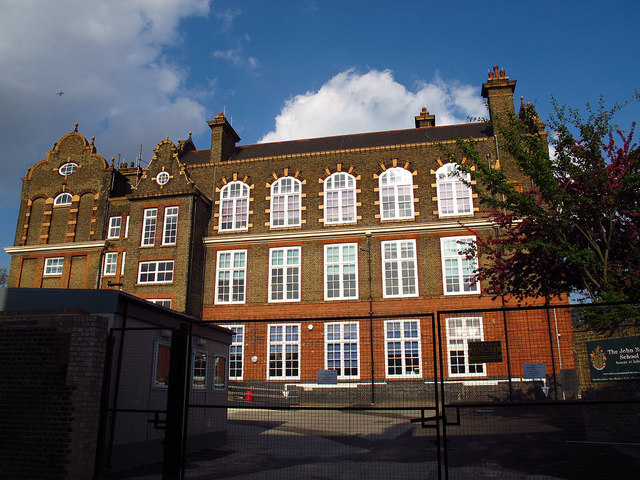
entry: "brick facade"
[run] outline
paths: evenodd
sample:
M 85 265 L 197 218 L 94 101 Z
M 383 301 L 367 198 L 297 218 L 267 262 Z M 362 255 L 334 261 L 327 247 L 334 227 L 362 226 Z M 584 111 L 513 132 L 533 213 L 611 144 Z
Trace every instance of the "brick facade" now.
M 528 183 L 500 148 L 501 136 L 485 123 L 436 126 L 436 118 L 425 109 L 415 117 L 416 129 L 359 134 L 254 145 L 238 145 L 240 139 L 222 113 L 209 122 L 212 133 L 210 150 L 196 150 L 190 137 L 185 141 L 160 141 L 147 168 L 108 165 L 76 130 L 65 137 L 25 176 L 15 246 L 7 249 L 12 256 L 9 286 L 118 288 L 143 298 L 171 302 L 172 308 L 224 325 L 244 325 L 242 349 L 242 381 L 314 382 L 319 369 L 328 368 L 325 317 L 359 317 L 357 379 L 395 380 L 389 373 L 390 345 L 383 315 L 415 321 L 420 330 L 420 359 L 412 379 L 431 378 L 432 333 L 423 315 L 449 309 L 475 310 L 502 306 L 502 301 L 482 296 L 483 286 L 463 285 L 465 264 L 459 251 L 444 259 L 451 238 L 493 235 L 492 226 L 483 218 L 473 182 L 470 189 L 448 176 L 445 148 L 455 150 L 456 138 L 474 138 L 482 157 L 524 186 Z M 297 350 L 295 375 L 269 375 L 269 325 L 293 323 L 297 344 L 273 346 Z M 515 82 L 497 68 L 482 86 L 492 121 L 499 122 L 513 109 Z M 514 323 L 515 334 L 536 341 L 549 334 L 542 318 L 540 325 Z M 556 348 L 572 359 L 570 318 L 561 317 L 562 340 Z M 480 319 L 483 338 L 501 337 L 489 315 Z M 483 372 L 482 378 L 503 378 L 508 374 L 504 366 L 489 365 Z M 67 190 L 74 195 L 70 206 L 54 206 L 56 197 Z M 174 240 L 166 243 L 167 226 L 177 214 Z M 60 167 L 71 162 L 78 165 L 76 172 L 62 176 Z M 47 258 L 61 259 L 62 269 L 47 268 Z M 336 279 L 329 288 L 329 251 L 335 258 L 331 270 Z M 369 352 L 374 349 L 373 376 Z M 403 351 L 401 364 L 412 356 Z M 377 318 L 370 324 L 366 317 L 370 314 Z
M 103 317 L 70 312 L 62 313 L 19 313 L 3 312 L 0 316 L 0 384 L 5 395 L 0 395 L 0 406 L 4 412 L 0 421 L 0 463 L 7 478 L 22 479 L 85 479 L 94 470 L 101 393 L 103 378 L 108 320 Z

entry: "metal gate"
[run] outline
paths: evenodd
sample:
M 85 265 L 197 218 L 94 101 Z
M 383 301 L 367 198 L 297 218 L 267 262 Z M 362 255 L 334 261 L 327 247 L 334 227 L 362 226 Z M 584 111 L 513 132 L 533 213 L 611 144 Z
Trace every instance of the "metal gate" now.
M 441 419 L 444 444 L 442 478 L 555 478 L 568 479 L 633 478 L 640 469 L 640 360 L 626 359 L 625 373 L 605 379 L 593 369 L 599 351 L 609 356 L 610 365 L 620 357 L 610 346 L 616 344 L 640 354 L 637 307 L 629 305 L 558 305 L 541 307 L 446 311 L 437 314 L 440 369 Z M 610 318 L 618 319 L 618 327 L 594 329 L 588 326 Z M 474 367 L 472 355 L 488 361 Z M 466 363 L 458 362 L 462 350 Z
M 640 409 L 638 380 L 593 381 L 588 367 L 595 345 L 636 336 L 632 321 L 627 329 L 602 334 L 582 328 L 576 318 L 583 313 L 568 305 L 545 308 L 511 308 L 355 317 L 242 321 L 242 342 L 233 344 L 223 368 L 232 372 L 223 401 L 194 402 L 193 386 L 196 364 L 192 340 L 183 340 L 186 378 L 178 381 L 184 394 L 175 396 L 173 404 L 143 409 L 110 403 L 105 422 L 108 432 L 112 410 L 121 418 L 138 414 L 164 438 L 161 450 L 144 468 L 116 471 L 104 478 L 364 478 L 594 478 L 623 475 L 633 478 L 640 467 Z M 223 416 L 226 420 L 226 436 L 202 437 L 197 426 Z M 258 380 L 251 372 L 276 377 L 281 369 L 300 378 Z M 289 342 L 277 338 L 278 325 L 292 325 Z M 252 343 L 259 344 L 266 358 L 256 359 L 247 354 Z M 212 364 L 205 374 L 208 388 L 216 388 Z M 266 346 L 282 346 L 282 360 L 278 364 L 277 349 L 270 352 Z M 355 364 L 344 353 L 356 348 Z M 333 368 L 339 373 L 336 380 L 326 373 Z M 165 421 L 175 427 L 164 432 Z M 588 316 L 601 307 L 590 307 Z

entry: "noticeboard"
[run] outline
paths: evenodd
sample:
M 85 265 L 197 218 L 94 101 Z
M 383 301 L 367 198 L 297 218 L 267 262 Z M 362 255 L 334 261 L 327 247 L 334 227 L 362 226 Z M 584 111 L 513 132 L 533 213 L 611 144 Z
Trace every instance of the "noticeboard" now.
M 317 370 L 317 384 L 322 385 L 326 385 L 337 384 L 337 370 Z
M 503 361 L 501 342 L 499 341 L 470 341 L 468 344 L 468 359 L 469 363 L 495 363 Z
M 592 382 L 597 382 L 640 379 L 640 336 L 624 337 L 615 339 L 601 340 L 586 342 L 588 359 Z
M 523 363 L 523 379 L 535 380 L 536 379 L 546 379 L 546 370 L 545 363 L 541 362 L 534 363 Z

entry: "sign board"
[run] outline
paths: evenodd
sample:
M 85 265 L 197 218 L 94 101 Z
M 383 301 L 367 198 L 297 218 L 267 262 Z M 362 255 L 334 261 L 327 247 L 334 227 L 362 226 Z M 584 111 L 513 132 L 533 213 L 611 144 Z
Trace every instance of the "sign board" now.
M 586 342 L 588 359 L 592 382 L 596 382 L 640 379 L 640 336 L 621 338 Z
M 503 361 L 501 342 L 499 341 L 470 341 L 468 344 L 468 363 L 494 363 Z
M 325 384 L 323 385 L 337 384 L 337 370 L 317 370 L 317 384 Z
M 528 379 L 532 380 L 537 379 L 546 379 L 546 372 L 545 363 L 523 363 L 523 379 Z

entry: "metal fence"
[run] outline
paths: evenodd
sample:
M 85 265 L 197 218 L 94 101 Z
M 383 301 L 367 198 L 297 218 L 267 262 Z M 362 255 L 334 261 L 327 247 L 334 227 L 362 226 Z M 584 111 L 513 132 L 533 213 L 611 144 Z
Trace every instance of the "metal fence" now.
M 225 396 L 199 401 L 191 388 L 185 389 L 181 444 L 184 455 L 177 455 L 179 469 L 167 469 L 167 447 L 177 443 L 167 438 L 146 464 L 113 471 L 103 478 L 186 478 L 190 479 L 337 478 L 474 478 L 635 478 L 640 470 L 640 379 L 640 348 L 636 306 L 584 306 L 556 305 L 551 307 L 462 310 L 399 316 L 299 319 L 301 323 L 327 324 L 347 320 L 360 323 L 358 378 L 326 384 L 317 380 L 293 381 L 230 380 Z M 106 424 L 116 432 L 143 422 L 132 419 L 140 415 L 149 430 L 161 432 L 166 417 L 159 403 L 145 409 L 110 399 Z M 400 342 L 419 342 L 418 365 L 411 344 L 395 351 L 395 323 L 410 319 L 419 326 L 401 324 Z M 303 354 L 323 357 L 328 343 L 310 335 Z M 141 366 L 121 360 L 118 398 L 136 386 L 126 384 L 126 369 Z M 202 436 L 203 426 L 224 418 L 226 434 Z M 618 318 L 617 328 L 594 330 L 586 325 Z M 258 320 L 242 324 L 263 331 L 274 320 Z M 186 372 L 193 372 L 193 355 L 191 351 Z M 405 375 L 392 376 L 398 364 Z M 116 412 L 120 422 L 110 423 L 112 412 Z M 135 342 L 148 341 L 141 332 Z

